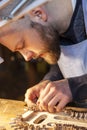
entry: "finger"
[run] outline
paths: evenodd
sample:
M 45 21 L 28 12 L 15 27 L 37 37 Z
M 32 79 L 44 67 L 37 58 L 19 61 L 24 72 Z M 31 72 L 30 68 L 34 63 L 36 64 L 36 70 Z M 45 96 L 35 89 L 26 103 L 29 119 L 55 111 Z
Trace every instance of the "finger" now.
M 59 112 L 68 104 L 66 103 L 70 103 L 69 102 L 68 98 L 62 98 L 56 108 L 56 111 Z
M 25 101 L 27 104 L 29 100 L 35 103 L 37 98 L 36 92 L 37 93 L 33 88 L 30 88 L 30 90 L 29 88 L 25 94 Z
M 40 111 L 45 111 L 45 109 L 41 106 L 39 101 L 38 100 L 37 105 Z M 46 108 L 46 110 L 47 110 L 47 109 Z
M 61 96 L 56 95 L 48 104 L 48 111 L 51 112 L 55 112 L 56 105 L 60 102 L 61 98 Z
M 30 100 L 26 100 L 28 101 L 26 102 L 28 107 L 30 108 L 30 107 L 35 105 L 35 103 Z
M 25 101 L 30 100 L 28 99 L 32 100 L 33 98 L 32 91 L 27 90 L 25 94 Z
M 48 85 L 41 91 L 40 95 L 39 100 L 41 99 L 41 100 L 47 95 L 50 90 L 50 86 Z
M 39 103 L 39 105 L 43 110 L 48 111 L 48 104 L 52 99 L 55 95 L 56 94 L 53 90 L 52 88 L 50 91 L 50 86 L 46 86 L 48 87 L 44 90 L 47 90 L 43 92 L 46 92 L 46 96 L 45 94 L 44 98 L 42 94 L 38 101 Z
M 55 98 L 55 95 L 56 93 L 50 90 L 47 95 L 43 98 L 43 105 L 46 105 L 50 102 Z
M 41 111 L 44 110 L 44 111 L 48 111 L 48 107 L 44 102 L 43 104 L 41 100 L 39 101 L 38 99 L 37 104 L 38 106 Z
M 48 88 L 44 89 L 44 90 L 40 92 L 40 95 L 38 100 L 37 103 L 41 111 L 42 110 L 47 110 L 47 105 L 45 104 L 48 104 L 44 102 L 44 98 L 47 93 L 49 92 L 49 88 Z
M 55 96 L 54 93 L 50 92 L 43 100 L 42 103 L 40 100 L 40 105 L 42 106 L 43 110 L 48 111 L 49 107 L 50 107 L 49 103 L 53 98 Z M 51 107 L 52 107 L 52 106 L 51 105 Z
M 31 100 L 27 97 L 26 96 L 25 100 L 24 100 L 28 107 L 32 102 L 33 104 L 33 101 Z

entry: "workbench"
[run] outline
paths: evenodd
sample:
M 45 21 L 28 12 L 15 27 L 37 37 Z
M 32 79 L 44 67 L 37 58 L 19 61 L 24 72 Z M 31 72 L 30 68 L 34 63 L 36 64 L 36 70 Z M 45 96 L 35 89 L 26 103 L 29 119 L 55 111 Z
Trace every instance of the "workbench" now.
M 75 130 L 87 130 L 87 108 L 78 108 L 70 107 L 66 107 L 64 110 L 58 113 L 53 113 L 55 114 L 46 112 L 42 111 L 44 112 L 35 111 L 37 112 L 33 111 L 28 111 L 28 126 L 26 127 L 30 128 L 31 126 L 32 125 L 35 130 L 37 129 L 35 128 L 44 128 L 44 129 L 46 128 L 50 130 L 54 130 L 54 128 L 60 130 L 60 129 Z M 12 129 L 10 124 L 8 123 L 11 123 L 11 119 L 17 117 L 17 115 L 21 115 L 21 114 L 25 115 L 22 113 L 26 112 L 23 110 L 27 109 L 27 107 L 25 103 L 21 101 L 14 100 L 0 99 L 0 130 L 15 130 L 13 129 Z M 22 119 L 21 121 L 24 123 Z
M 4 99 L 0 99 L 0 130 L 12 130 L 12 129 L 9 123 L 10 123 L 11 119 L 15 117 L 17 116 L 15 115 L 18 115 L 19 113 L 19 115 L 23 113 L 25 108 L 25 103 L 21 101 L 13 100 Z

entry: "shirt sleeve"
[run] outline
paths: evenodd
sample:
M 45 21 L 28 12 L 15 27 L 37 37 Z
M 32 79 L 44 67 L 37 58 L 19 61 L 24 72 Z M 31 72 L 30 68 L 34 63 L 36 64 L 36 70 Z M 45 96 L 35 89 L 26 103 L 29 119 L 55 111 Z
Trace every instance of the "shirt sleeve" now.
M 70 78 L 68 78 L 69 86 L 71 90 L 74 102 L 75 101 L 80 101 L 87 100 L 87 74 L 83 74 L 85 75 Z M 57 64 L 53 65 L 50 66 L 50 71 L 44 76 L 43 80 L 49 80 L 54 81 L 64 79 L 64 78 Z
M 75 106 L 82 107 L 86 107 L 87 109 L 87 74 L 84 74 L 84 75 L 76 77 L 68 78 L 69 85 L 73 98 L 73 102 L 77 105 Z M 49 80 L 54 81 L 64 79 L 64 78 L 57 64 L 56 65 L 52 65 L 50 66 L 50 70 L 45 76 L 43 79 L 44 80 Z
M 70 78 L 68 79 L 70 88 L 73 96 L 73 101 L 74 101 L 81 107 L 82 106 L 83 107 L 87 107 L 87 74 L 81 76 Z
M 50 69 L 48 73 L 47 73 L 43 79 L 44 80 L 49 80 L 54 81 L 58 80 L 63 79 L 63 76 L 58 66 L 58 64 L 54 64 L 56 65 L 50 65 Z

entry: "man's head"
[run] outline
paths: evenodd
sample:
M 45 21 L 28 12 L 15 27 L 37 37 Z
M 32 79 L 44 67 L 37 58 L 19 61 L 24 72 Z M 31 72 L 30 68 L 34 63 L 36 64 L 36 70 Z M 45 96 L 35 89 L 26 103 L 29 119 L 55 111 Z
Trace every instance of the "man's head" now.
M 59 58 L 60 52 L 59 43 L 58 30 L 56 24 L 56 20 L 51 20 L 49 19 L 53 17 L 50 17 L 51 12 L 50 7 L 46 5 L 46 8 L 45 6 L 36 8 L 36 9 L 31 11 L 28 15 L 21 19 L 14 22 L 10 23 L 4 27 L 0 29 L 0 42 L 11 50 L 14 51 L 19 51 L 24 57 L 27 61 L 33 58 L 36 58 L 41 57 L 47 61 L 47 62 L 51 64 L 55 64 Z M 49 15 L 47 15 L 48 11 L 49 13 Z M 45 12 L 46 10 L 46 13 Z

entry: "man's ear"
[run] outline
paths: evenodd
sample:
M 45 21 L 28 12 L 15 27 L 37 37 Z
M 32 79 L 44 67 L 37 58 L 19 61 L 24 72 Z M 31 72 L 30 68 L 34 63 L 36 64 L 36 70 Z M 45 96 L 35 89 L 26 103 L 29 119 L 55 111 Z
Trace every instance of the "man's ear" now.
M 42 7 L 38 7 L 36 8 L 30 12 L 30 15 L 33 17 L 37 17 L 41 20 L 45 22 L 47 21 L 47 15 L 45 11 Z

